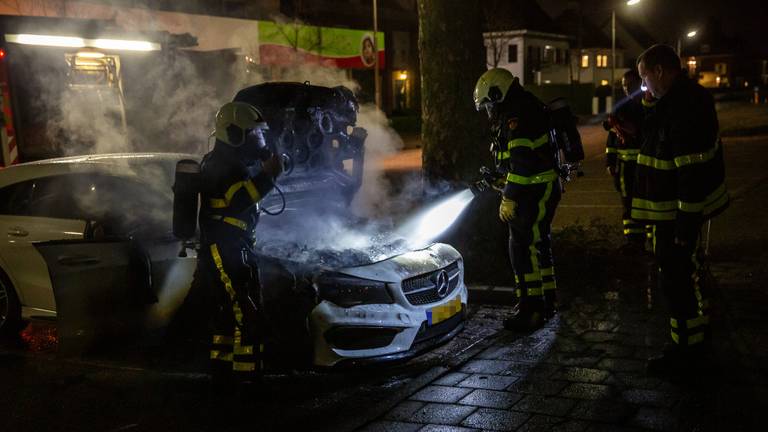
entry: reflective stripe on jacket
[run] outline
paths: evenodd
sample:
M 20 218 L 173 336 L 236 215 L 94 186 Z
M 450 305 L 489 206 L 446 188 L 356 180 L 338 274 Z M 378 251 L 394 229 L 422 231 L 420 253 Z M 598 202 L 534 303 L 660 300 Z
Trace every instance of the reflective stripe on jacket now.
M 725 176 L 722 145 L 718 133 L 718 122 L 712 97 L 702 86 L 681 76 L 673 84 L 667 94 L 658 101 L 653 112 L 645 119 L 643 131 L 644 142 L 637 160 L 637 175 L 631 215 L 633 219 L 656 222 L 663 221 L 675 222 L 677 235 L 681 238 L 690 238 L 703 221 L 714 216 L 727 207 L 729 200 L 724 180 Z

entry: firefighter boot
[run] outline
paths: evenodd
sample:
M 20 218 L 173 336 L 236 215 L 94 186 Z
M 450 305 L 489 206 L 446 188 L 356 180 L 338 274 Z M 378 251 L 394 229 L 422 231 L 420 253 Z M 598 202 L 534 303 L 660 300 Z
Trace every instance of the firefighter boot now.
M 517 331 L 524 331 L 526 332 L 535 330 L 541 327 L 544 323 L 544 303 L 543 299 L 539 298 L 521 297 L 517 306 L 511 315 L 503 321 L 504 328 L 508 330 Z
M 545 292 L 544 301 L 544 319 L 548 320 L 552 319 L 557 314 L 559 307 L 557 300 L 556 292 L 553 290 L 549 290 Z

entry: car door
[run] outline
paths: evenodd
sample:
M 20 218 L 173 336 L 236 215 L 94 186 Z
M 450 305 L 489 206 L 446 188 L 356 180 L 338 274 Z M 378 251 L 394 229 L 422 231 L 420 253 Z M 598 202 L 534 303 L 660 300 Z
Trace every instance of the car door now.
M 61 352 L 69 354 L 77 354 L 86 351 L 107 340 L 106 336 L 124 336 L 140 333 L 147 302 L 152 303 L 155 299 L 148 295 L 149 285 L 147 262 L 132 242 L 124 238 L 98 241 L 52 241 L 34 244 L 47 264 L 51 277 L 57 308 L 57 326 Z
M 7 186 L 0 190 L 0 232 L 3 236 L 0 245 L 0 263 L 12 282 L 26 311 L 25 315 L 51 316 L 55 315 L 55 303 L 51 285 L 45 262 L 33 246 L 35 242 L 72 239 L 82 239 L 86 228 L 86 220 L 64 215 L 66 208 L 53 212 L 46 211 L 43 205 L 48 198 L 44 190 L 49 180 L 35 179 Z
M 44 259 L 51 277 L 58 312 L 59 334 L 63 351 L 78 353 L 120 335 L 120 340 L 140 336 L 145 330 L 165 325 L 189 290 L 196 265 L 196 257 L 193 252 L 180 257 L 181 243 L 170 235 L 172 203 L 167 196 L 132 178 L 108 175 L 90 175 L 86 184 L 74 189 L 79 190 L 78 205 L 91 223 L 85 238 L 81 239 L 39 243 L 35 246 Z

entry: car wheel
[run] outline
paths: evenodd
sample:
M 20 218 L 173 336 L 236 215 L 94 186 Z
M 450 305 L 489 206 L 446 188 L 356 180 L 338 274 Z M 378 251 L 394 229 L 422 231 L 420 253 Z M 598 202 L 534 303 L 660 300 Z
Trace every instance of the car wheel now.
M 5 274 L 0 271 L 0 336 L 8 336 L 17 333 L 21 328 L 22 321 L 21 318 L 21 308 L 20 303 L 13 287 Z

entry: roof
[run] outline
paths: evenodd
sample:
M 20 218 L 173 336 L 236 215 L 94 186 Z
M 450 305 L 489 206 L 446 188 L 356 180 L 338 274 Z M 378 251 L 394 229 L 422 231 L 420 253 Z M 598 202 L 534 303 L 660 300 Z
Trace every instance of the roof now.
M 113 154 L 106 154 L 75 156 L 47 159 L 14 165 L 0 169 L 0 187 L 19 182 L 47 176 L 71 173 L 99 172 L 117 175 L 130 175 L 140 177 L 148 183 L 154 182 L 154 176 L 162 174 L 156 169 L 160 163 L 164 177 L 170 175 L 172 180 L 175 162 L 184 159 L 200 160 L 199 156 L 181 153 L 117 153 Z
M 142 153 L 122 153 L 100 154 L 73 156 L 46 159 L 14 165 L 8 168 L 40 165 L 59 164 L 92 163 L 107 163 L 111 162 L 118 163 L 125 161 L 135 162 L 141 159 L 171 160 L 188 159 L 200 159 L 197 155 L 181 153 L 148 152 Z

